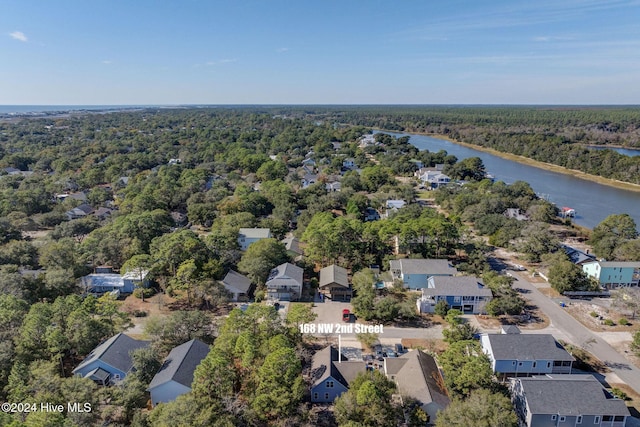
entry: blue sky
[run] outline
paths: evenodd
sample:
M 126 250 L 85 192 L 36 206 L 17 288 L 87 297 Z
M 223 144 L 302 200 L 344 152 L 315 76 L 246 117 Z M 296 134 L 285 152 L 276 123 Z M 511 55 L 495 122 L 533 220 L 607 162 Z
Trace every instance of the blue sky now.
M 463 104 L 640 104 L 640 0 L 473 0 L 368 1 L 346 0 L 230 0 L 226 1 L 208 0 L 155 1 L 145 0 L 1 0 L 0 5 L 0 104 Z

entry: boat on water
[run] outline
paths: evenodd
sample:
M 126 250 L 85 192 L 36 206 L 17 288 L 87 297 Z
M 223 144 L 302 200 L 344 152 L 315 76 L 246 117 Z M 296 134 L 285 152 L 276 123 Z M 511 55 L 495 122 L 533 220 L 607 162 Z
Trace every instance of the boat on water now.
M 576 216 L 576 212 L 575 209 L 568 207 L 562 207 L 560 212 L 562 217 L 574 217 Z

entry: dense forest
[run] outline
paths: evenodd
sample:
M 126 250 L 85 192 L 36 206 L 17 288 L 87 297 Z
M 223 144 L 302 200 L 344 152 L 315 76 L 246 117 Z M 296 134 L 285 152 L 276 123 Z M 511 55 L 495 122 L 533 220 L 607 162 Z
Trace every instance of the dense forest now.
M 507 184 L 488 181 L 480 158 L 459 160 L 445 152 L 418 151 L 407 139 L 377 133 L 371 146 L 360 146 L 361 138 L 375 128 L 439 133 L 466 140 L 461 134 L 487 132 L 487 140 L 517 128 L 532 139 L 557 138 L 573 129 L 585 129 L 581 142 L 561 142 L 559 146 L 583 147 L 584 142 L 637 146 L 636 110 L 566 110 L 481 108 L 355 107 L 232 107 L 189 109 L 155 109 L 0 121 L 0 396 L 13 402 L 90 402 L 95 410 L 86 414 L 0 414 L 0 425 L 25 426 L 48 425 L 80 426 L 97 424 L 149 426 L 175 425 L 177 416 L 187 425 L 261 426 L 268 425 L 376 425 L 363 408 L 370 406 L 379 413 L 388 413 L 390 425 L 407 414 L 389 402 L 393 388 L 383 377 L 357 383 L 365 389 L 376 388 L 376 394 L 358 405 L 360 395 L 346 394 L 334 418 L 320 420 L 308 403 L 304 376 L 316 344 L 303 340 L 296 325 L 314 318 L 304 308 L 283 320 L 273 307 L 255 304 L 245 311 L 230 308 L 227 294 L 220 281 L 231 269 L 246 275 L 255 287 L 254 301 L 265 298 L 265 283 L 272 267 L 294 260 L 306 273 L 304 300 L 317 293 L 317 269 L 334 263 L 351 270 L 356 293 L 352 304 L 360 318 L 385 323 L 414 321 L 416 295 L 399 286 L 380 291 L 371 286 L 379 280 L 368 267 L 376 264 L 386 271 L 390 258 L 448 258 L 462 272 L 482 277 L 495 296 L 487 311 L 492 315 L 519 314 L 525 305 L 507 277 L 491 273 L 486 257 L 491 245 L 519 251 L 528 262 L 557 268 L 562 290 L 587 289 L 594 285 L 566 261 L 550 225 L 562 225 L 554 206 L 538 198 L 526 182 Z M 141 268 L 150 271 L 153 287 L 135 289 L 135 298 L 148 298 L 156 291 L 179 301 L 170 316 L 148 319 L 144 334 L 154 345 L 134 355 L 135 372 L 116 387 L 99 387 L 90 380 L 71 376 L 72 369 L 100 342 L 130 327 L 131 318 L 147 313 L 122 311 L 122 301 L 110 295 L 88 295 L 79 283 L 82 277 L 105 265 L 123 273 Z M 192 393 L 149 411 L 147 385 L 171 348 L 195 337 L 211 345 L 212 350 L 195 373 Z M 591 240 L 598 256 L 629 261 L 640 257 L 636 224 L 626 215 L 610 217 L 595 229 Z M 449 385 L 464 408 L 466 400 L 492 401 L 496 396 L 471 391 L 495 389 L 489 377 L 469 387 L 469 379 L 448 374 Z M 454 344 L 471 338 L 473 333 L 454 323 L 447 337 L 453 348 L 440 359 L 446 372 L 468 362 L 486 371 L 485 361 L 467 360 Z M 440 166 L 456 183 L 434 191 L 422 189 L 414 175 L 419 166 Z M 237 240 L 240 227 L 269 227 L 272 236 L 241 251 Z M 304 257 L 295 259 L 281 241 L 286 236 L 299 238 L 304 247 Z M 605 122 L 620 139 L 605 141 L 591 124 Z M 523 222 L 503 215 L 513 208 L 529 218 Z M 401 200 L 407 204 L 397 211 L 387 208 L 387 200 Z

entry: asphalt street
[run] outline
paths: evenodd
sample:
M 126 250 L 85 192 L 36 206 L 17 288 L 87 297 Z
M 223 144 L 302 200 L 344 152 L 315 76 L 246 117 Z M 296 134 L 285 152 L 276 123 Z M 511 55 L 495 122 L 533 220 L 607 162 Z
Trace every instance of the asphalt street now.
M 524 298 L 529 300 L 548 316 L 552 327 L 561 332 L 559 338 L 564 338 L 571 343 L 585 349 L 599 359 L 607 366 L 624 382 L 640 394 L 640 370 L 632 364 L 603 339 L 588 329 L 569 314 L 558 304 L 543 294 L 531 283 L 524 278 L 522 274 L 515 272 L 510 272 L 515 279 L 513 286 L 529 291 L 523 294 Z M 541 329 L 541 332 L 549 333 Z

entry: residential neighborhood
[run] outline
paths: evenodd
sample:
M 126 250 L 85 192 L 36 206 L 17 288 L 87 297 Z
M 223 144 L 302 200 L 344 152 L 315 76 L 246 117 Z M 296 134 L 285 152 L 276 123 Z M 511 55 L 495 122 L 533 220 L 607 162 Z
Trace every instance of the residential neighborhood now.
M 337 116 L 275 110 L 247 115 L 243 110 L 184 109 L 50 119 L 45 128 L 36 120 L 1 125 L 12 154 L 2 154 L 0 185 L 0 319 L 4 345 L 0 361 L 0 391 L 7 402 L 83 399 L 96 410 L 85 414 L 65 413 L 44 422 L 33 414 L 0 414 L 0 425 L 131 425 L 139 427 L 179 425 L 306 426 L 404 426 L 495 425 L 507 427 L 561 425 L 637 426 L 640 406 L 640 268 L 637 227 L 629 215 L 613 214 L 591 231 L 579 228 L 523 181 L 507 183 L 490 179 L 480 158 L 461 159 L 413 146 L 409 136 L 341 123 Z M 47 144 L 52 160 L 32 151 L 15 135 L 42 135 L 66 141 L 67 149 Z M 71 155 L 75 149 L 93 160 L 85 164 Z M 74 139 L 75 133 L 92 135 L 88 141 Z M 15 173 L 31 167 L 33 174 Z M 114 121 L 108 133 L 106 119 Z

